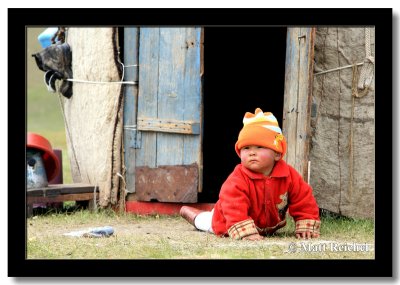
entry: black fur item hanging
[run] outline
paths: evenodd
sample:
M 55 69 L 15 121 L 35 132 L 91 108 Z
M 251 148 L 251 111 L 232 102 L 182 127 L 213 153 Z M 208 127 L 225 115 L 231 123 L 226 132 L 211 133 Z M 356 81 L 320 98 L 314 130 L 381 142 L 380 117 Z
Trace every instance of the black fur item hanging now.
M 57 79 L 63 81 L 58 91 L 65 97 L 69 99 L 72 95 L 72 82 L 65 80 L 73 78 L 72 69 L 72 53 L 70 47 L 66 42 L 62 44 L 53 44 L 44 49 L 38 53 L 32 54 L 36 61 L 36 63 L 39 69 L 45 72 L 45 82 L 47 86 L 49 91 L 56 92 L 55 82 Z

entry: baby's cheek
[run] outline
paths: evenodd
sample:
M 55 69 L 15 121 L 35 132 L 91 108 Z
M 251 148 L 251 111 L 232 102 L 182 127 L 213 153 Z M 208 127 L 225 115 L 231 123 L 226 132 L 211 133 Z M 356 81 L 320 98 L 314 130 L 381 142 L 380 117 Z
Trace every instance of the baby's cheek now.
M 273 159 L 272 160 L 274 159 L 273 153 L 272 155 L 270 152 L 261 152 L 259 155 L 261 159 L 269 160 Z

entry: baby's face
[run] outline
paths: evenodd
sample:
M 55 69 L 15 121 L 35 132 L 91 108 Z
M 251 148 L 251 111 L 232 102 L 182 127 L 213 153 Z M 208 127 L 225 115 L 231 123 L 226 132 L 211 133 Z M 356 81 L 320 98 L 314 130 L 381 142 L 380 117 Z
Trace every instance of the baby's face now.
M 280 160 L 281 154 L 273 150 L 265 147 L 252 145 L 243 147 L 240 151 L 240 155 L 242 163 L 242 165 L 251 170 L 258 173 L 262 173 L 266 175 L 269 175 L 276 161 Z

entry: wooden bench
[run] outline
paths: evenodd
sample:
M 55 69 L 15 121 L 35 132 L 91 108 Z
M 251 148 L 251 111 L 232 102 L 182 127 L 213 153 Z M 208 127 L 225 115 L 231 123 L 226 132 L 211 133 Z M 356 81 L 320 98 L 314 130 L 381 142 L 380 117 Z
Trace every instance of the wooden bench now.
M 46 187 L 36 188 L 27 189 L 27 215 L 28 217 L 32 216 L 33 210 L 33 204 L 46 203 L 50 203 L 70 201 L 89 201 L 89 209 L 94 209 L 96 205 L 95 201 L 98 200 L 99 194 L 99 189 L 93 185 L 80 183 L 75 183 L 73 184 L 51 184 Z

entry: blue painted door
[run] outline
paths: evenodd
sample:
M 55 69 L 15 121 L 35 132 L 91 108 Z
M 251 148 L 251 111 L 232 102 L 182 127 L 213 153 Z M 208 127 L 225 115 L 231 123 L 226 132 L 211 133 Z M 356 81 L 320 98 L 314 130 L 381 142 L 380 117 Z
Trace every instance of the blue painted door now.
M 201 76 L 200 72 L 201 64 L 201 28 L 142 28 L 138 29 L 125 29 L 125 64 L 134 66 L 132 74 L 127 73 L 125 80 L 138 80 L 138 86 L 133 86 L 126 88 L 125 115 L 125 149 L 130 148 L 125 152 L 126 177 L 128 192 L 136 192 L 136 199 L 144 201 L 177 202 L 197 202 L 197 194 L 201 187 L 202 153 L 201 149 L 202 129 L 202 111 Z M 126 45 L 137 46 L 137 52 L 129 56 L 131 49 Z

